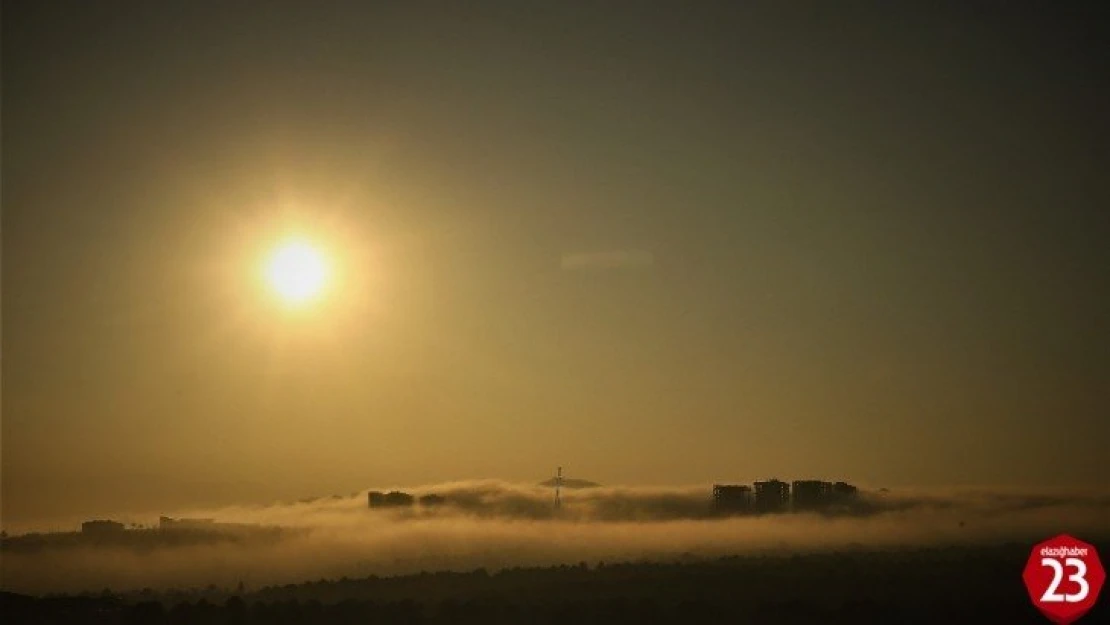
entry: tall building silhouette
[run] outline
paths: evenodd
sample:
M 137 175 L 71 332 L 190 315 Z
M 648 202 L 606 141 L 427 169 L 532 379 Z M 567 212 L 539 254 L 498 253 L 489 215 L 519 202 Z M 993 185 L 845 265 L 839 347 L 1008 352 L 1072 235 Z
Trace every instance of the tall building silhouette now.
M 854 497 L 858 494 L 858 488 L 848 483 L 841 481 L 839 481 L 832 484 L 832 494 L 835 499 L 846 499 Z
M 753 492 L 751 487 L 746 485 L 713 485 L 713 507 L 716 512 L 726 514 L 751 512 L 753 505 Z
M 797 480 L 792 483 L 792 502 L 795 510 L 810 510 L 822 508 L 830 504 L 832 497 L 832 484 L 826 481 L 814 480 Z
M 790 498 L 790 485 L 786 482 L 774 478 L 766 481 L 758 481 L 754 483 L 755 499 L 755 509 L 760 512 L 773 512 L 785 510 L 789 504 Z

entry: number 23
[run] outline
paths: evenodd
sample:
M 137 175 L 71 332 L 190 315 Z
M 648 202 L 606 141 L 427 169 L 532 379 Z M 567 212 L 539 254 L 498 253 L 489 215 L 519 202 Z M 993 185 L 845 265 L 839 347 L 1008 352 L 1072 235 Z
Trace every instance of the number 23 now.
M 1067 558 L 1063 566 L 1057 558 L 1042 558 L 1041 565 L 1051 567 L 1054 572 L 1053 579 L 1041 598 L 1041 602 L 1056 603 L 1060 602 L 1073 603 L 1082 601 L 1089 595 L 1089 585 L 1085 577 L 1087 570 L 1085 563 L 1081 560 L 1076 558 Z M 1074 567 L 1077 572 L 1068 576 L 1068 580 L 1074 582 L 1079 585 L 1080 591 L 1076 594 L 1069 595 L 1065 594 L 1058 594 L 1057 591 L 1062 580 L 1065 566 Z

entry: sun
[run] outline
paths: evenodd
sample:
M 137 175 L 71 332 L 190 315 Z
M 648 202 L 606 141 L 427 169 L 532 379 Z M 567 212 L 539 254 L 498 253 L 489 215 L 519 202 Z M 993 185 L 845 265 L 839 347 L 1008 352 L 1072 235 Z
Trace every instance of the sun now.
M 265 274 L 269 285 L 284 302 L 293 305 L 304 304 L 318 298 L 326 285 L 328 277 L 328 265 L 320 251 L 310 243 L 300 240 L 291 240 L 283 243 L 274 249 L 266 264 Z

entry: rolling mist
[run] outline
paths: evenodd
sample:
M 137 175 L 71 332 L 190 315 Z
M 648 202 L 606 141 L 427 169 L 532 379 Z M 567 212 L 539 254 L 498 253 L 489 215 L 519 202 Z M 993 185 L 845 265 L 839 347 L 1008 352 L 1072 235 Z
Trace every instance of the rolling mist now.
M 438 493 L 451 501 L 447 506 L 368 510 L 365 492 L 293 503 L 174 511 L 174 516 L 215 518 L 219 521 L 281 528 L 281 532 L 188 542 L 146 541 L 134 544 L 78 540 L 59 546 L 46 541 L 33 548 L 12 548 L 17 539 L 7 539 L 0 570 L 3 590 L 33 593 L 182 588 L 244 585 L 251 588 L 316 579 L 483 568 L 707 557 L 734 554 L 789 554 L 833 550 L 1033 541 L 1064 532 L 1099 541 L 1110 535 L 1110 495 L 1088 492 L 1023 493 L 1001 490 L 864 492 L 854 505 L 823 514 L 791 513 L 721 518 L 712 516 L 706 487 L 603 487 L 564 491 L 562 509 L 554 511 L 550 489 L 495 481 L 469 481 L 405 489 L 415 495 Z M 136 530 L 144 532 L 157 539 L 158 530 Z

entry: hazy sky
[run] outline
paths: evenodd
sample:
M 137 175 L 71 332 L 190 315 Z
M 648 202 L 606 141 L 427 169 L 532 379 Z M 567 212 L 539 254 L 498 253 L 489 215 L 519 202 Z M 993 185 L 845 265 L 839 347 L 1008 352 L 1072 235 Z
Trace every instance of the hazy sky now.
M 3 514 L 6 521 L 290 497 L 475 477 L 539 481 L 562 463 L 571 475 L 612 483 L 685 483 L 817 476 L 877 485 L 1000 483 L 1068 486 L 1104 482 L 1110 390 L 1110 191 L 1106 177 L 1110 128 L 1106 32 L 1077 5 L 945 2 L 405 2 L 5 2 L 3 18 Z M 289 231 L 311 238 L 331 262 L 335 276 L 323 299 L 294 313 L 276 301 L 259 276 L 259 258 Z

